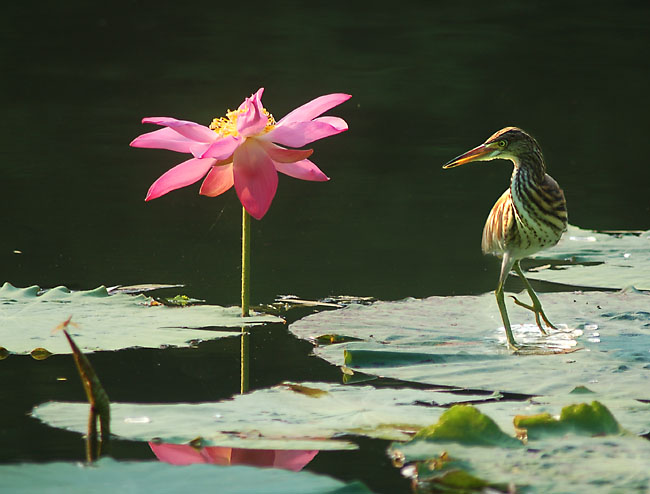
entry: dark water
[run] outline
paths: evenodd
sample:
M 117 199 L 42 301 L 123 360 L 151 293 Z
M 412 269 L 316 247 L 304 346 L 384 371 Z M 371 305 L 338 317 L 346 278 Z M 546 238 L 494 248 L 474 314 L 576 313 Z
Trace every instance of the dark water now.
M 549 171 L 565 189 L 571 222 L 587 229 L 650 229 L 650 168 L 647 155 L 650 65 L 646 61 L 650 45 L 650 6 L 645 2 L 401 2 L 267 2 L 263 3 L 173 2 L 23 2 L 8 3 L 0 17 L 1 108 L 0 143 L 2 230 L 0 237 L 0 279 L 17 285 L 66 286 L 74 289 L 145 282 L 185 283 L 188 295 L 222 305 L 239 303 L 240 207 L 233 190 L 213 200 L 197 195 L 198 184 L 145 204 L 143 198 L 151 182 L 185 157 L 173 152 L 129 149 L 129 140 L 151 128 L 138 123 L 143 116 L 163 115 L 208 123 L 263 85 L 265 106 L 278 118 L 313 97 L 330 92 L 349 92 L 354 98 L 332 112 L 348 120 L 350 132 L 315 143 L 313 160 L 333 179 L 328 183 L 307 183 L 282 176 L 275 201 L 263 221 L 253 223 L 253 303 L 271 302 L 278 293 L 317 298 L 335 294 L 371 295 L 381 299 L 476 293 L 494 289 L 498 262 L 480 255 L 481 227 L 493 203 L 507 186 L 512 166 L 500 161 L 443 172 L 440 165 L 506 125 L 518 125 L 533 134 L 543 147 Z M 112 400 L 166 401 L 223 399 L 238 390 L 238 344 L 234 338 L 194 350 L 130 351 L 92 356 Z M 0 362 L 3 396 L 16 396 L 3 406 L 0 445 L 1 461 L 79 459 L 84 453 L 79 436 L 45 428 L 23 415 L 32 405 L 50 399 L 84 399 L 69 358 L 55 357 L 39 363 L 23 356 Z M 338 370 L 307 356 L 309 347 L 276 328 L 253 333 L 253 387 L 269 386 L 286 379 L 339 380 Z M 398 492 L 379 445 L 372 443 L 361 452 L 318 456 L 313 468 L 364 480 L 378 492 Z M 121 444 L 113 453 L 127 457 L 152 457 L 145 447 Z M 53 377 L 65 372 L 71 377 L 67 384 L 56 383 Z

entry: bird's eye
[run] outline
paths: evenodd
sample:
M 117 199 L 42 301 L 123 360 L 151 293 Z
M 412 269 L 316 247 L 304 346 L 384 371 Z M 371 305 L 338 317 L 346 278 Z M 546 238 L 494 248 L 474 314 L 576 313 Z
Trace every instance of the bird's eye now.
M 507 147 L 507 143 L 508 144 L 506 140 L 502 139 L 503 140 L 499 140 L 497 144 L 499 148 L 503 148 Z

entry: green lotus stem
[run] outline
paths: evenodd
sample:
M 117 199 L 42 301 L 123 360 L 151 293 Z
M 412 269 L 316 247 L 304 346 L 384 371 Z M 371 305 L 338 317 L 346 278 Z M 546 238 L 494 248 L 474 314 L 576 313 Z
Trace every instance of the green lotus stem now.
M 241 361 L 240 374 L 240 393 L 243 394 L 247 393 L 249 389 L 249 355 L 250 347 L 249 343 L 250 333 L 248 332 L 246 327 L 241 327 L 241 353 L 240 357 Z
M 241 298 L 242 317 L 249 317 L 250 291 L 250 244 L 251 230 L 250 226 L 251 222 L 250 217 L 245 208 L 242 207 L 242 275 Z M 248 392 L 249 386 L 249 334 L 246 327 L 242 326 L 241 330 L 240 381 L 240 390 L 241 394 Z
M 242 207 L 242 272 L 241 299 L 242 317 L 249 317 L 250 290 L 250 217 L 245 208 Z

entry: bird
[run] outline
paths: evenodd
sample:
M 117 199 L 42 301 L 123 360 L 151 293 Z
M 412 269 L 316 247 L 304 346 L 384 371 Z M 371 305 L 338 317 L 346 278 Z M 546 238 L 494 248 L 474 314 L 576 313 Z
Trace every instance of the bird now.
M 566 230 L 568 219 L 564 192 L 553 178 L 546 173 L 546 166 L 539 143 L 528 133 L 518 127 L 506 127 L 493 134 L 482 144 L 458 156 L 445 164 L 442 169 L 448 169 L 472 162 L 496 160 L 510 160 L 514 166 L 509 187 L 495 203 L 486 221 L 482 236 L 482 252 L 501 257 L 501 269 L 495 294 L 497 303 L 504 326 L 508 347 L 515 352 L 521 349 L 514 339 L 504 299 L 504 287 L 507 276 L 513 268 L 522 281 L 533 303 L 527 304 L 512 296 L 516 304 L 533 312 L 536 323 L 543 335 L 548 335 L 540 319 L 550 328 L 557 329 L 548 319 L 537 295 L 523 273 L 520 264 L 521 260 L 544 249 L 554 246 Z

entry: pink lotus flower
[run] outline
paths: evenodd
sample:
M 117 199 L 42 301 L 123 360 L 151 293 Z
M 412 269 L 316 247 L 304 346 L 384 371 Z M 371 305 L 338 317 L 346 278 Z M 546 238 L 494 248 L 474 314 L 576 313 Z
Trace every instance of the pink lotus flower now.
M 294 110 L 277 122 L 262 106 L 261 97 L 264 89 L 262 88 L 242 103 L 236 111 L 228 111 L 226 117 L 216 118 L 209 127 L 192 122 L 166 117 L 146 117 L 141 122 L 161 125 L 165 128 L 141 135 L 130 143 L 133 147 L 166 149 L 186 153 L 191 153 L 193 157 L 166 172 L 151 185 L 145 200 L 155 199 L 173 190 L 190 185 L 205 177 L 199 193 L 211 197 L 219 195 L 234 186 L 241 203 L 251 216 L 260 219 L 266 214 L 275 195 L 278 181 L 277 171 L 301 180 L 326 181 L 330 179 L 308 158 L 314 150 L 287 149 L 301 147 L 309 143 L 347 130 L 347 123 L 342 118 L 319 115 L 351 98 L 346 94 L 331 94 L 319 97 Z

